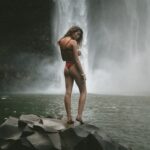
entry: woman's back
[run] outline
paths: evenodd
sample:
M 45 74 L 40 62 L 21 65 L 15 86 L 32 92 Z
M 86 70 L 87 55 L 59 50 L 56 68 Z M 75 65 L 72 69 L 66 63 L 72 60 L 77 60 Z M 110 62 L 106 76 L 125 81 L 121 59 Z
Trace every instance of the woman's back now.
M 71 44 L 71 40 L 73 40 L 69 37 L 64 37 L 66 38 L 63 38 L 58 42 L 60 46 L 61 54 L 63 60 L 66 61 L 74 61 L 74 60 L 73 57 L 74 59 L 73 54 L 73 48 Z

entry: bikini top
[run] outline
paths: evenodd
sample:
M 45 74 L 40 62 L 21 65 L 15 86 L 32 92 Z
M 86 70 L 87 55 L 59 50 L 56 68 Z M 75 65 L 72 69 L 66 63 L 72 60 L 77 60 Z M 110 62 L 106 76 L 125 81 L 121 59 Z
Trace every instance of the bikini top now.
M 71 47 L 67 47 L 67 46 L 72 39 L 68 40 L 68 42 L 64 45 L 66 46 L 60 47 L 61 55 L 63 61 L 73 61 L 73 57 L 74 59 L 73 54 L 73 49 Z

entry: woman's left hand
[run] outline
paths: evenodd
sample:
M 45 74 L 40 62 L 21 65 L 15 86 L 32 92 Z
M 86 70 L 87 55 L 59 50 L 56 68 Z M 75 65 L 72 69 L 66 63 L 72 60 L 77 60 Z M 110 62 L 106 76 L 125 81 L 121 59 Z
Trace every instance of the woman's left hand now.
M 85 74 L 81 74 L 81 78 L 84 82 L 86 79 L 86 75 Z

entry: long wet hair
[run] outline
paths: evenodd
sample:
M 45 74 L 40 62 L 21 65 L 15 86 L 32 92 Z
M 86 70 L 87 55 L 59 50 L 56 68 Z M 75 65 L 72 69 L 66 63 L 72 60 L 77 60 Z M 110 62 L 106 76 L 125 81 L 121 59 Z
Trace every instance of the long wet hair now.
M 63 37 L 63 38 L 68 36 L 72 38 L 73 39 L 74 39 L 73 34 L 78 31 L 82 32 L 81 33 L 79 39 L 75 39 L 79 45 L 81 45 L 83 38 L 83 30 L 78 26 L 72 26 Z

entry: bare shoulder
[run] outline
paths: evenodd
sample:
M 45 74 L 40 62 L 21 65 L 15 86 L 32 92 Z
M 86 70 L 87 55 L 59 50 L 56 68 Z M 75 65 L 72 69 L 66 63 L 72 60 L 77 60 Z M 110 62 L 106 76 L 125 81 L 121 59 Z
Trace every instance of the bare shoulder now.
M 72 39 L 70 42 L 71 45 L 73 46 L 77 46 L 77 41 Z
M 71 47 L 77 47 L 77 41 L 73 39 L 71 39 L 70 37 L 65 37 L 60 39 L 60 40 L 58 41 L 58 45 L 63 46 L 63 45 L 66 45 L 66 43 L 68 43 L 67 45 L 68 45 L 69 48 L 71 46 Z M 68 42 L 69 42 L 69 43 Z
M 71 38 L 67 37 L 65 37 L 61 38 L 58 42 L 60 44 L 64 44 Z

